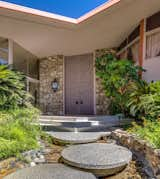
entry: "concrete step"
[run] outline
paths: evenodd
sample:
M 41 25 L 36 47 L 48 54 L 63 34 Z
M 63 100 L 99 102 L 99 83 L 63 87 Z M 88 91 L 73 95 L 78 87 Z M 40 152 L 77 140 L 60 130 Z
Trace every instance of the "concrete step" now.
M 129 119 L 121 119 L 121 120 L 116 116 L 97 116 L 81 117 L 55 116 L 41 116 L 39 122 L 43 129 L 49 131 L 89 131 L 95 131 L 113 127 L 118 127 L 129 123 L 132 121 Z
M 102 120 L 100 121 L 107 120 L 112 121 L 113 119 L 117 119 L 117 120 L 119 119 L 118 116 L 107 115 L 103 116 L 95 116 L 97 115 L 91 116 L 51 116 L 43 115 L 39 117 L 41 118 L 39 119 L 53 120 L 57 120 L 55 121 L 59 120 L 76 121 L 84 121 L 95 120 L 99 120 L 97 121 Z

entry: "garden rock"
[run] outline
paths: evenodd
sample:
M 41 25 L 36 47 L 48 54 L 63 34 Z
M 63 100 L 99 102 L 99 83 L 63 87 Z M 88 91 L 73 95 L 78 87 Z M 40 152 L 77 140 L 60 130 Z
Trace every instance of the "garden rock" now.
M 32 167 L 36 166 L 36 163 L 35 162 L 31 162 L 30 165 L 30 167 Z
M 154 178 L 157 175 L 159 175 L 160 167 L 160 149 L 156 149 L 150 144 L 146 141 L 140 139 L 134 134 L 129 134 L 128 132 L 121 130 L 116 130 L 111 133 L 112 140 L 113 139 L 117 141 L 117 143 L 118 143 L 130 149 L 138 158 L 143 164 L 145 173 L 150 177 Z

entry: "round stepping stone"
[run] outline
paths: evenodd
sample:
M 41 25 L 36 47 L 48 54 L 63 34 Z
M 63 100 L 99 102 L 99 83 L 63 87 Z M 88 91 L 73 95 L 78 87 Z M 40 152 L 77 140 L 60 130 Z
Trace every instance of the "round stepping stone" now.
M 95 142 L 101 138 L 103 136 L 111 135 L 110 134 L 110 132 L 80 132 L 76 133 L 72 132 L 49 132 L 47 133 L 53 137 L 55 142 L 69 144 L 79 144 Z
M 4 177 L 4 179 L 96 179 L 96 178 L 93 174 L 86 172 L 80 171 L 66 166 L 62 164 L 47 164 L 43 165 L 40 165 L 33 167 L 20 170 L 12 174 L 7 176 L 8 177 Z
M 93 173 L 98 176 L 106 176 L 110 175 L 115 174 L 123 170 L 131 160 L 132 158 L 132 153 L 127 149 L 118 145 L 101 143 L 95 143 L 91 144 L 86 144 L 70 146 L 62 151 L 62 161 L 67 164 Z

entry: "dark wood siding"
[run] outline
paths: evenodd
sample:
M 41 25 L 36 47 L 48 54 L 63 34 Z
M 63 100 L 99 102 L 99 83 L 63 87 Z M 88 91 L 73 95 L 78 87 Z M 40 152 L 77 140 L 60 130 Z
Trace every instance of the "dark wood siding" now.
M 132 42 L 132 41 L 138 37 L 140 33 L 140 26 L 138 26 L 138 28 L 137 26 L 129 36 L 128 39 L 128 43 Z
M 154 29 L 160 27 L 160 12 L 157 13 L 148 18 L 147 19 L 147 28 L 146 26 L 147 31 L 153 30 Z

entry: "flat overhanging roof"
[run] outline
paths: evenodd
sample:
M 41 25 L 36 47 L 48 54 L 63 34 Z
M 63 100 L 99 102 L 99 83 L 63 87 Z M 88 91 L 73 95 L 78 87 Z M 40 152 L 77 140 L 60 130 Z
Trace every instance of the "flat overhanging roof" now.
M 122 0 L 110 0 L 100 6 L 94 9 L 82 16 L 78 18 L 77 19 L 64 16 L 56 14 L 43 11 L 27 7 L 6 2 L 2 1 L 0 1 L 0 8 L 4 9 L 8 9 L 8 10 L 20 12 L 33 15 L 38 16 L 49 18 L 55 20 L 57 20 L 71 23 L 76 24 L 78 24 L 92 16 L 93 16 L 102 11 L 105 10 L 110 7 L 121 1 Z
M 126 37 L 139 23 L 142 19 L 151 15 L 159 11 L 160 4 L 160 0 L 112 0 L 101 6 L 81 17 L 77 19 L 70 18 L 54 14 L 41 11 L 20 6 L 0 1 L 0 21 L 1 25 L 0 32 L 0 36 L 12 39 L 24 48 L 31 52 L 33 54 L 39 57 L 49 56 L 57 54 L 71 55 L 87 53 L 93 52 L 95 49 L 106 48 L 110 48 L 118 46 Z

